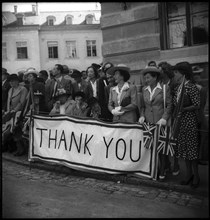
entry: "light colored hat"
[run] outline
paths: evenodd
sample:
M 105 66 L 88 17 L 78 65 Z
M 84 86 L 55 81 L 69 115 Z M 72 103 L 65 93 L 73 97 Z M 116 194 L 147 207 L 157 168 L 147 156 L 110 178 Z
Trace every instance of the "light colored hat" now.
M 125 71 L 130 75 L 129 71 L 130 73 L 130 68 L 128 67 L 124 64 L 119 64 L 116 66 L 112 67 L 108 69 L 106 73 L 110 75 L 114 75 L 114 73 L 118 70 L 124 70 Z
M 194 74 L 198 74 L 204 71 L 204 69 L 197 65 L 195 66 L 194 67 L 193 65 L 192 70 Z
M 37 72 L 35 68 L 29 68 L 25 71 L 24 75 L 28 75 L 30 73 L 35 73 L 38 77 L 39 72 L 38 74 L 38 70 Z
M 158 76 L 160 74 L 160 70 L 156 67 L 152 66 L 150 66 L 146 67 L 146 68 L 142 70 L 142 74 L 145 75 L 147 73 L 151 73 L 152 72 L 157 74 Z
M 57 97 L 61 96 L 62 95 L 67 95 L 67 93 L 65 89 L 63 88 L 59 88 L 61 89 L 57 89 L 57 91 L 55 95 Z
M 34 92 L 34 95 L 37 96 L 42 96 L 43 94 L 38 90 Z

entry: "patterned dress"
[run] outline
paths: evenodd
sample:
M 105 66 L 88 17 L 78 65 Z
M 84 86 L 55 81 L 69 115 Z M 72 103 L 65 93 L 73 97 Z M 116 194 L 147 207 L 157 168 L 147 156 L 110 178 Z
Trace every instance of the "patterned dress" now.
M 181 121 L 177 138 L 177 146 L 175 154 L 178 157 L 188 160 L 194 160 L 198 159 L 199 153 L 198 129 L 198 121 L 196 113 L 196 111 L 186 111 L 182 113 L 181 117 Z M 198 88 L 193 84 L 191 82 L 187 82 L 185 85 L 185 95 L 183 107 L 186 107 L 190 105 L 199 106 L 200 104 L 200 97 Z M 175 89 L 175 94 L 173 98 L 173 103 L 176 107 L 177 103 L 177 100 L 178 88 L 177 86 Z M 186 98 L 187 96 L 188 100 L 187 102 Z M 190 104 L 188 103 L 191 102 Z

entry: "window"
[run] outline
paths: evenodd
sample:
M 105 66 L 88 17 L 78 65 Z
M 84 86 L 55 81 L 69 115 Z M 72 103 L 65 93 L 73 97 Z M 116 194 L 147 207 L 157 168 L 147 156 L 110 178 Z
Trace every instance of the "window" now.
M 208 2 L 170 2 L 166 3 L 161 3 L 161 12 L 162 20 L 161 18 L 162 32 L 162 40 L 161 45 L 162 49 L 180 48 L 180 47 L 197 45 L 198 44 L 203 44 L 208 42 Z
M 54 20 L 53 19 L 49 19 L 48 21 L 48 25 L 51 26 L 55 25 L 54 24 Z
M 7 60 L 7 51 L 6 42 L 2 42 L 2 58 L 3 60 Z
M 88 40 L 86 41 L 87 45 L 87 56 L 90 56 L 88 57 L 93 56 L 97 56 L 96 49 L 96 40 Z
M 77 57 L 76 46 L 76 41 L 66 41 L 67 56 L 68 58 L 72 58 Z
M 48 16 L 47 19 L 47 23 L 49 26 L 53 26 L 55 22 L 55 20 L 56 20 L 54 16 Z
M 58 58 L 58 42 L 56 41 L 52 41 L 47 43 L 48 45 L 48 54 L 49 58 Z
M 23 17 L 18 17 L 17 20 L 17 25 L 23 25 Z
M 70 25 L 74 22 L 72 22 L 73 20 L 73 16 L 71 15 L 67 15 L 66 18 L 66 25 Z
M 28 58 L 27 47 L 27 42 L 16 42 L 17 50 L 17 59 L 27 59 Z
M 87 15 L 86 18 L 86 24 L 93 24 L 93 15 Z

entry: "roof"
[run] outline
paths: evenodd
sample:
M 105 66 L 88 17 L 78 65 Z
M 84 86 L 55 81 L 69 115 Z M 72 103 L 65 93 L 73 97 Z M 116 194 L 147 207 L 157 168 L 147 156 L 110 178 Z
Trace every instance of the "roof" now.
M 11 12 L 7 11 L 3 11 L 5 12 L 2 12 L 2 19 L 4 20 L 3 25 L 4 26 L 8 24 L 12 23 L 17 20 L 16 16 Z

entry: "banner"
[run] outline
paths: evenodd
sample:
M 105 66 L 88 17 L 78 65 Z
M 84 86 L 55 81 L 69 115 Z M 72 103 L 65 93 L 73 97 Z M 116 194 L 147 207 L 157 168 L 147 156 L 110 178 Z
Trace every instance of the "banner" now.
M 134 173 L 134 174 L 151 178 L 155 175 L 157 167 L 157 149 L 154 143 L 156 143 L 154 134 L 155 126 L 149 127 L 136 124 L 114 123 L 106 123 L 93 119 L 81 119 L 62 115 L 56 116 L 46 116 L 34 115 L 32 118 L 32 122 L 30 128 L 30 143 L 29 160 L 36 160 L 34 159 L 60 164 L 75 169 L 95 172 L 96 171 L 108 173 Z

